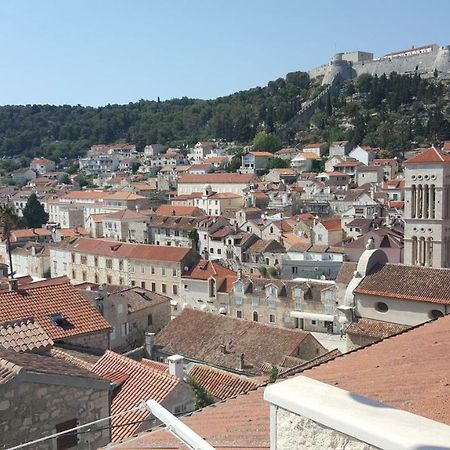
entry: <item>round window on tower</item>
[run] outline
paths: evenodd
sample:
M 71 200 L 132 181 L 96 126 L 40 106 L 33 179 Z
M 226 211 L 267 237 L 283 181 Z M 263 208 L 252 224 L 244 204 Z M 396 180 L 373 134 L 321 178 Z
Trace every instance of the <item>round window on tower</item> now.
M 385 313 L 387 312 L 389 308 L 387 304 L 383 302 L 377 302 L 375 305 L 375 310 L 381 313 Z

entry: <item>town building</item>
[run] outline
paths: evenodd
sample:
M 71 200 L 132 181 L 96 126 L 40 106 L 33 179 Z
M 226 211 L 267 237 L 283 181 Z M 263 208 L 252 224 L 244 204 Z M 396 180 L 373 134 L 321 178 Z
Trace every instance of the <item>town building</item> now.
M 436 267 L 450 267 L 450 184 L 449 180 L 450 172 L 450 156 L 433 147 L 405 161 L 405 210 L 404 214 L 405 226 L 405 263 L 409 265 Z

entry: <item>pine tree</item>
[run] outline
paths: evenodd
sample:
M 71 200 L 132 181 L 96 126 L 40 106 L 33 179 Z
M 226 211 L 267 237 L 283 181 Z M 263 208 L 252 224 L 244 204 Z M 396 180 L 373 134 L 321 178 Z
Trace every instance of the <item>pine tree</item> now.
M 45 211 L 43 205 L 39 201 L 35 193 L 33 193 L 28 199 L 23 212 L 23 217 L 25 224 L 28 228 L 39 228 L 48 221 L 48 215 Z

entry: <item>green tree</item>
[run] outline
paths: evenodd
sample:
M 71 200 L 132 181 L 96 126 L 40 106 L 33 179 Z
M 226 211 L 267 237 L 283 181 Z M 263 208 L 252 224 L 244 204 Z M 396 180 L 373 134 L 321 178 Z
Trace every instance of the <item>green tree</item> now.
M 273 364 L 269 375 L 269 383 L 274 383 L 277 379 L 279 375 L 279 369 L 275 366 Z
M 214 399 L 210 393 L 203 387 L 192 377 L 188 377 L 188 382 L 192 388 L 194 392 L 194 406 L 196 410 L 203 408 L 210 405 L 214 403 Z
M 29 228 L 39 228 L 48 221 L 48 215 L 45 211 L 43 205 L 39 201 L 35 193 L 33 193 L 29 197 L 25 206 L 23 210 L 23 217 L 25 225 Z
M 60 182 L 64 184 L 68 185 L 72 184 L 72 182 L 70 178 L 68 173 L 64 173 L 59 179 Z
M 282 143 L 280 139 L 275 135 L 262 131 L 257 133 L 253 141 L 253 149 L 260 151 L 266 151 L 274 153 L 282 148 Z
M 275 157 L 268 161 L 266 165 L 266 169 L 269 170 L 275 168 L 288 168 L 290 165 L 290 160 L 286 160 L 281 158 Z
M 2 205 L 0 208 L 0 220 L 2 239 L 6 240 L 7 251 L 9 258 L 9 275 L 12 279 L 14 275 L 10 241 L 11 235 L 12 230 L 16 227 L 19 219 L 14 210 L 10 205 Z
M 188 232 L 188 236 L 190 240 L 191 239 L 193 246 L 194 249 L 197 253 L 198 251 L 199 234 L 197 230 L 197 229 L 194 228 Z

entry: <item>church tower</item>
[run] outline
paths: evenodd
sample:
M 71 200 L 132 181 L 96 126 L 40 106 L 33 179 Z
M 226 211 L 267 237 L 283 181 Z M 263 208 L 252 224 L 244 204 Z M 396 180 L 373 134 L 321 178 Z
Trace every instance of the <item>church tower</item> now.
M 433 147 L 411 158 L 405 162 L 405 224 L 404 257 L 405 264 L 441 268 L 450 267 L 450 155 L 440 152 Z

